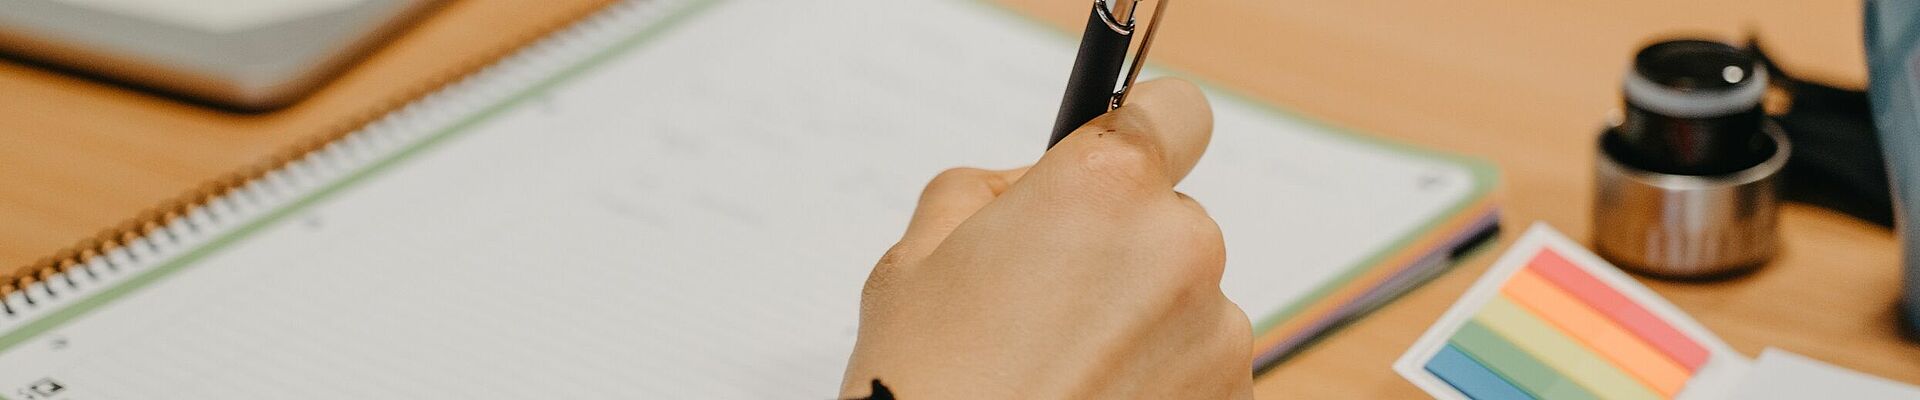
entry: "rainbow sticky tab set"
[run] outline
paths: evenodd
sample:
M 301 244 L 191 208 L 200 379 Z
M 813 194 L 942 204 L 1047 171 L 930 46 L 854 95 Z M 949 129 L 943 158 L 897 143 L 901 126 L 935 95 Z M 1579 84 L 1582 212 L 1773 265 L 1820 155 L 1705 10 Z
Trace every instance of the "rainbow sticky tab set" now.
M 1544 224 L 1536 224 L 1445 314 L 1393 365 L 1397 372 L 1439 399 L 1721 399 L 1739 384 L 1751 363 L 1684 313 L 1594 254 Z

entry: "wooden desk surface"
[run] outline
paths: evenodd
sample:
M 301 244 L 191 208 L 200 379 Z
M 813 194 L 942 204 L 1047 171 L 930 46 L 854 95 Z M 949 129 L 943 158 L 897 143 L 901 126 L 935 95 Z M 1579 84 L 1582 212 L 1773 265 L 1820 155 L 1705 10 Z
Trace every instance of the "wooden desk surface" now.
M 1629 0 L 1595 3 L 1518 0 L 1469 0 L 1443 3 L 1347 1 L 1185 1 L 1176 3 L 1154 54 L 1158 60 L 1228 88 L 1364 132 L 1493 160 L 1503 169 L 1506 228 L 1515 233 L 1533 221 L 1547 221 L 1579 239 L 1587 236 L 1592 134 L 1618 99 L 1617 82 L 1633 49 L 1658 34 L 1691 33 L 1735 41 L 1754 29 L 1787 68 L 1807 77 L 1858 87 L 1864 80 L 1858 0 L 1822 2 L 1720 0 L 1688 2 Z M 0 266 L 24 265 L 204 182 L 272 156 L 276 151 L 340 127 L 337 121 L 375 113 L 392 105 L 379 103 L 487 58 L 487 50 L 518 42 L 605 0 L 527 2 L 469 0 L 452 3 L 304 103 L 280 112 L 255 115 L 230 114 L 0 61 Z M 1648 283 L 1746 354 L 1775 346 L 1901 381 L 1920 383 L 1920 346 L 1898 339 L 1891 317 L 1900 277 L 1896 242 L 1890 232 L 1827 211 L 1794 205 L 1783 214 L 1786 251 L 1773 265 L 1745 278 L 1709 284 Z M 1415 398 L 1420 394 L 1387 367 L 1493 259 L 1490 251 L 1268 373 L 1256 382 L 1262 398 Z M 1000 1 L 1066 28 L 1084 21 L 1085 0 Z

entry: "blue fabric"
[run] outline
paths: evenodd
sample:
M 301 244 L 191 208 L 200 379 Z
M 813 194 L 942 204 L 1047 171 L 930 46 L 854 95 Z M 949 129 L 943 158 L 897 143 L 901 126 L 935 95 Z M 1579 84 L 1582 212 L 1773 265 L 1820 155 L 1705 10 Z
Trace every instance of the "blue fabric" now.
M 1920 333 L 1920 99 L 1915 99 L 1920 89 L 1920 0 L 1870 0 L 1865 3 L 1865 40 L 1869 66 L 1869 97 L 1887 161 L 1899 207 L 1896 211 L 1905 244 L 1905 288 L 1904 301 L 1907 327 L 1910 332 Z

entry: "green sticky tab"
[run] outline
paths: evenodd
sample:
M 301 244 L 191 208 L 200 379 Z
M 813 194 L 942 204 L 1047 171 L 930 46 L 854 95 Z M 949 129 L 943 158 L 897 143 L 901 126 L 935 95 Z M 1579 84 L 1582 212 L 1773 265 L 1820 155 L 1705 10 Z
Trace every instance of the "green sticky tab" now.
M 1540 362 L 1576 383 L 1600 399 L 1661 399 L 1658 394 L 1620 369 L 1520 306 L 1503 297 L 1495 297 L 1474 317 L 1475 321 Z
M 1596 396 L 1557 371 L 1549 367 L 1478 322 L 1469 320 L 1450 340 L 1451 344 L 1484 364 L 1490 369 L 1521 388 L 1536 398 L 1555 400 L 1598 400 Z

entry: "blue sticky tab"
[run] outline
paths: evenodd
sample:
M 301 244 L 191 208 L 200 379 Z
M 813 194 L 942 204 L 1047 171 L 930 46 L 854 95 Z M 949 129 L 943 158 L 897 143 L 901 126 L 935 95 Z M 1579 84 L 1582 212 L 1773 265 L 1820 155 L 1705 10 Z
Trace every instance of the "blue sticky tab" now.
M 1426 364 L 1425 369 L 1434 374 L 1470 398 L 1477 400 L 1533 400 L 1533 397 L 1527 394 L 1454 346 L 1450 344 L 1444 347 Z

